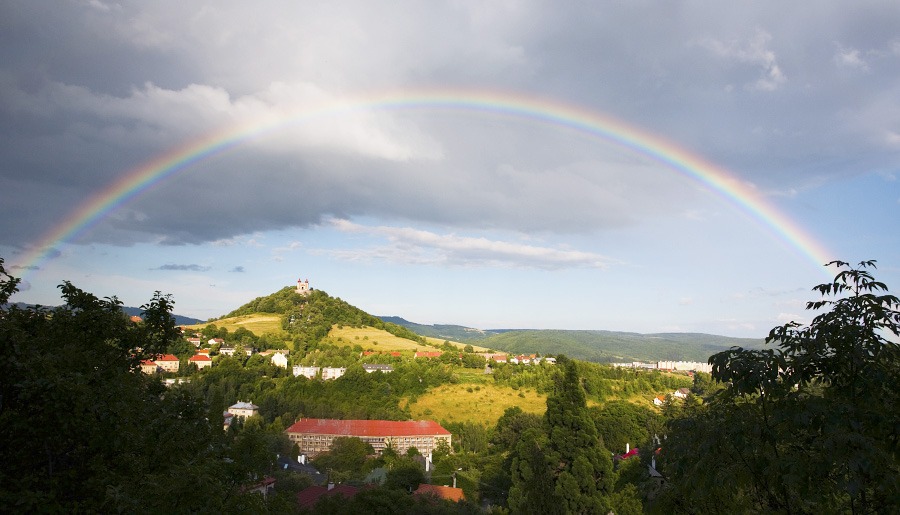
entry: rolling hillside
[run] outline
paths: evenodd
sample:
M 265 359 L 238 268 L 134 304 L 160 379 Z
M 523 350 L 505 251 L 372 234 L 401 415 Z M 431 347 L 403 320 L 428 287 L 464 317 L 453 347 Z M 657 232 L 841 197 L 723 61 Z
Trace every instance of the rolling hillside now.
M 762 339 L 736 338 L 699 333 L 669 333 L 647 334 L 596 330 L 592 331 L 560 330 L 479 330 L 456 325 L 425 325 L 413 323 L 398 317 L 382 317 L 382 319 L 408 328 L 416 333 L 439 338 L 449 338 L 479 346 L 512 353 L 564 354 L 573 358 L 596 362 L 648 361 L 663 360 L 705 361 L 713 354 L 735 346 L 747 348 L 761 348 L 765 344 Z

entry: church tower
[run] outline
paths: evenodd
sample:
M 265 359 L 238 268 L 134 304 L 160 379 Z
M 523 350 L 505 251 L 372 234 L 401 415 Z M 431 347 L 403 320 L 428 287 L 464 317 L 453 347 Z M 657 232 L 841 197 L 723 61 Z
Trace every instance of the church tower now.
M 308 279 L 298 279 L 297 284 L 296 293 L 305 296 L 309 295 L 310 291 L 309 283 Z

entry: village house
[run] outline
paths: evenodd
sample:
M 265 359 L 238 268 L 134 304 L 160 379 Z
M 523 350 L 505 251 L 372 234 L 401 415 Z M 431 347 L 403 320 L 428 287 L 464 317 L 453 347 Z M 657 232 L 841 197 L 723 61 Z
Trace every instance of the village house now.
M 294 376 L 304 376 L 311 379 L 315 379 L 321 370 L 321 378 L 324 380 L 329 380 L 339 378 L 346 372 L 346 368 L 342 367 L 325 367 L 307 366 L 295 365 L 292 370 Z
M 219 346 L 224 345 L 225 341 L 221 338 L 213 338 L 208 340 L 208 344 L 214 346 L 218 345 Z
M 228 356 L 232 356 L 236 353 L 236 348 L 229 346 L 225 346 L 219 348 L 219 354 Z M 248 356 L 251 356 L 253 352 L 251 348 L 244 348 L 243 353 Z
M 287 349 L 268 349 L 257 353 L 261 356 L 269 357 L 273 365 L 278 366 L 282 368 L 288 368 L 288 359 L 287 357 L 291 351 Z
M 379 455 L 389 444 L 399 454 L 405 454 L 409 448 L 414 447 L 423 455 L 428 455 L 442 442 L 451 447 L 451 433 L 433 421 L 346 420 L 318 419 L 305 418 L 297 421 L 285 431 L 291 442 L 297 444 L 300 453 L 312 457 L 329 450 L 334 439 L 338 437 L 356 437 L 370 444 Z
M 159 368 L 155 361 L 149 359 L 141 361 L 141 369 L 142 373 L 147 374 L 153 374 L 158 372 Z
M 199 348 L 202 343 L 202 338 L 192 337 L 191 338 L 187 338 L 187 341 L 195 346 L 195 348 Z
M 162 371 L 167 372 L 178 372 L 180 364 L 179 359 L 172 354 L 164 354 L 159 356 L 154 360 L 156 364 Z
M 212 366 L 212 361 L 208 354 L 199 354 L 199 353 L 189 358 L 189 363 L 196 365 L 199 370 Z
M 247 418 L 258 414 L 259 407 L 249 402 L 238 401 L 238 402 L 228 408 L 228 412 L 238 418 Z
M 506 354 L 490 353 L 478 353 L 479 356 L 483 357 L 487 362 L 492 360 L 497 363 L 506 363 L 508 358 Z
M 665 403 L 666 397 L 662 395 L 657 395 L 653 400 L 653 404 L 656 406 L 661 406 Z
M 288 365 L 288 358 L 282 353 L 278 352 L 273 354 L 271 358 L 271 361 L 273 365 L 286 369 Z
M 673 394 L 674 397 L 681 399 L 685 399 L 691 393 L 689 388 L 678 388 Z
M 421 351 L 415 353 L 414 358 L 440 358 L 443 353 L 439 351 Z
M 385 373 L 391 372 L 395 369 L 390 365 L 384 364 L 363 364 L 363 369 L 368 373 L 372 373 L 377 371 Z

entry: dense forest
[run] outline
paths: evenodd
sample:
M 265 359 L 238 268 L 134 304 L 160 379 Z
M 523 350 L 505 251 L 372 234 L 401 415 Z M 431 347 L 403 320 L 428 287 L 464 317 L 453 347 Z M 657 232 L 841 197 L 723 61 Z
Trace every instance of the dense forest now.
M 295 375 L 260 354 L 218 355 L 212 346 L 213 366 L 200 371 L 185 359 L 196 351 L 174 324 L 171 298 L 158 292 L 144 307 L 141 323 L 130 320 L 116 298 L 99 299 L 67 282 L 60 286 L 65 305 L 50 309 L 8 305 L 19 281 L 7 274 L 0 259 L 0 456 L 0 502 L 10 510 L 87 512 L 422 513 L 886 513 L 900 510 L 898 447 L 898 300 L 870 274 L 873 262 L 854 268 L 842 263 L 834 282 L 816 287 L 822 298 L 809 306 L 823 312 L 807 327 L 791 324 L 771 330 L 766 349 L 734 348 L 712 356 L 713 374 L 688 375 L 615 368 L 558 355 L 555 364 L 503 364 L 457 349 L 426 360 L 382 352 L 377 359 L 394 367 L 390 373 L 365 373 L 360 345 L 338 345 L 326 336 L 336 326 L 374 326 L 415 342 L 424 340 L 406 328 L 382 321 L 318 290 L 302 297 L 289 288 L 254 300 L 230 314 L 277 313 L 282 317 L 283 338 L 206 326 L 203 337 L 220 338 L 240 348 L 289 348 L 291 363 L 345 367 L 344 375 L 331 381 Z M 491 420 L 437 418 L 453 434 L 452 445 L 433 452 L 433 466 L 426 472 L 414 447 L 401 456 L 390 449 L 377 455 L 358 438 L 340 438 L 304 472 L 287 466 L 298 454 L 284 432 L 298 418 L 408 420 L 417 401 L 453 385 L 524 399 L 527 390 L 546 406 L 511 405 Z M 324 481 L 367 487 L 351 498 L 331 496 L 301 510 L 297 494 Z M 466 496 L 457 502 L 409 495 L 420 483 L 457 484 Z M 179 373 L 142 374 L 140 363 L 161 353 L 172 353 L 184 358 Z M 256 403 L 260 414 L 222 428 L 227 406 L 242 400 Z M 275 490 L 265 498 L 251 491 L 264 477 L 275 480 Z M 670 395 L 680 387 L 690 392 L 684 399 Z M 164 380 L 179 378 L 182 382 L 165 387 Z M 660 407 L 649 401 L 664 396 Z

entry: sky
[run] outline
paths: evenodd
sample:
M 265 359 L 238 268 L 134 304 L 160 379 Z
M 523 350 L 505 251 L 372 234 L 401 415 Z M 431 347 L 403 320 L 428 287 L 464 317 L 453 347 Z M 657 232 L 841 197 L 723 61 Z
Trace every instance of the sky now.
M 173 295 L 176 313 L 205 320 L 225 314 L 251 300 L 308 278 L 311 285 L 373 314 L 428 324 L 457 324 L 480 328 L 591 329 L 641 332 L 695 332 L 758 338 L 787 321 L 810 322 L 805 302 L 819 299 L 812 288 L 834 276 L 826 261 L 878 260 L 877 278 L 900 289 L 900 4 L 890 1 L 800 3 L 768 2 L 600 2 L 464 1 L 397 2 L 9 0 L 0 4 L 0 251 L 7 271 L 23 280 L 14 301 L 58 305 L 61 282 L 138 307 L 158 291 Z

